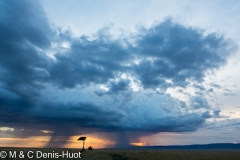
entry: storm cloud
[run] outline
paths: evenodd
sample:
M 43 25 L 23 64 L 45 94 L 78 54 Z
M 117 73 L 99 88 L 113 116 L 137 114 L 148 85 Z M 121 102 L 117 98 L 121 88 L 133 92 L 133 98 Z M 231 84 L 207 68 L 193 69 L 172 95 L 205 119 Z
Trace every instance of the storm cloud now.
M 184 132 L 195 131 L 204 124 L 207 119 L 213 117 L 210 113 L 213 109 L 204 97 L 192 96 L 188 102 L 184 102 L 171 96 L 165 92 L 169 88 L 179 87 L 183 88 L 193 84 L 201 92 L 205 90 L 200 84 L 204 81 L 206 72 L 216 70 L 226 63 L 226 58 L 234 51 L 230 41 L 217 33 L 211 33 L 207 34 L 201 29 L 185 26 L 170 19 L 155 24 L 148 28 L 143 27 L 136 33 L 116 39 L 109 33 L 107 28 L 99 30 L 93 38 L 86 35 L 75 37 L 68 32 L 54 26 L 49 20 L 39 2 L 26 0 L 20 1 L 9 0 L 0 2 L 0 97 L 0 126 L 19 127 L 33 126 L 39 130 L 48 129 L 58 132 L 59 128 L 69 126 L 73 128 L 81 127 L 112 132 L 134 131 L 143 132 Z M 64 135 L 74 135 L 79 134 L 70 129 L 69 133 Z M 214 115 L 219 115 L 220 110 L 214 111 Z M 212 83 L 213 88 L 220 86 Z M 42 134 L 35 131 L 33 135 Z

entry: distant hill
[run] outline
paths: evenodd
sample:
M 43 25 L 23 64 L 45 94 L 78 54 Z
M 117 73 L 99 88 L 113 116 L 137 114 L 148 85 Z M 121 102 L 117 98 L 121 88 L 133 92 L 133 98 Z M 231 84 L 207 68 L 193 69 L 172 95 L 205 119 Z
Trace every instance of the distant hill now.
M 132 148 L 145 149 L 224 149 L 228 150 L 229 148 L 229 150 L 234 149 L 240 149 L 240 144 L 226 143 L 216 143 L 214 144 L 202 144 L 186 145 L 178 145 L 162 146 L 141 146 L 143 147 L 136 146 L 132 146 Z

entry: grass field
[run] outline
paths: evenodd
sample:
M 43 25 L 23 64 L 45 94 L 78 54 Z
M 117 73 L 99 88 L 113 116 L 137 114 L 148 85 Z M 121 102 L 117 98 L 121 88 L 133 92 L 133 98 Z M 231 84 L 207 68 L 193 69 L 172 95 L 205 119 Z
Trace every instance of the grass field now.
M 240 150 L 143 150 L 135 149 L 124 150 L 110 149 L 106 150 L 102 149 L 97 149 L 99 150 L 93 150 L 91 151 L 87 150 L 83 152 L 81 152 L 81 158 L 66 158 L 68 157 L 60 158 L 56 158 L 55 156 L 55 159 L 73 159 L 96 160 L 240 160 Z M 34 157 L 31 159 L 51 159 L 49 158 L 44 158 L 40 156 L 39 158 L 36 158 L 36 151 L 40 151 L 44 153 L 52 153 L 56 154 L 57 153 L 62 154 L 62 150 L 65 153 L 77 153 L 81 150 L 75 149 L 42 149 L 44 148 L 36 149 L 31 149 L 23 148 L 25 149 L 13 148 L 0 148 L 0 151 L 4 151 L 8 154 L 6 158 L 3 159 L 13 159 L 8 157 L 9 155 L 9 151 L 14 152 L 12 151 L 16 151 L 16 155 L 19 156 L 21 150 L 22 151 L 23 151 L 25 157 L 23 158 L 16 157 L 16 159 L 26 159 L 27 157 L 27 152 L 32 151 L 30 155 Z

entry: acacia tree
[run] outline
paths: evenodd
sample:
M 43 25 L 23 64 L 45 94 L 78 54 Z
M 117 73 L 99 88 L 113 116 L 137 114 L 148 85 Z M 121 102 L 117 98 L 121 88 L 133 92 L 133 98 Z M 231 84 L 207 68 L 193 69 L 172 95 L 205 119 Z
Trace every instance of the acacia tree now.
M 84 143 L 87 137 L 79 137 L 78 140 L 79 142 L 80 140 L 83 141 L 83 146 L 82 151 L 84 151 Z

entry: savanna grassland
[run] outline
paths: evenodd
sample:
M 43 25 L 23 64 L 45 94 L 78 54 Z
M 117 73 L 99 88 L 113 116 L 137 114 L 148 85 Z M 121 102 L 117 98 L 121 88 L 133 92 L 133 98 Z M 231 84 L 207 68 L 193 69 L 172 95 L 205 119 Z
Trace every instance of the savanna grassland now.
M 240 151 L 223 151 L 217 150 L 211 151 L 197 150 L 199 151 L 193 150 L 96 150 L 94 151 L 88 151 L 82 154 L 82 158 L 85 159 L 94 160 L 100 159 L 117 160 L 148 160 L 240 160 Z
M 82 150 L 77 149 L 52 149 L 48 148 L 44 149 L 42 148 L 36 149 L 38 148 L 30 149 L 26 148 L 22 149 L 18 148 L 0 148 L 0 151 L 6 151 L 6 153 L 9 153 L 9 151 L 16 151 L 17 153 L 17 157 L 20 153 L 20 151 L 24 151 L 26 157 L 22 158 L 18 157 L 14 159 L 18 159 L 27 159 L 26 153 L 29 151 L 33 151 L 34 154 L 30 154 L 34 157 L 30 159 L 73 159 L 96 160 L 240 160 L 240 150 L 154 150 L 130 149 L 126 150 L 114 149 L 100 149 L 90 150 L 92 151 L 87 150 L 83 152 L 81 152 L 81 158 L 46 158 L 40 157 L 42 158 L 36 158 L 35 152 L 40 151 L 44 153 L 57 153 L 61 154 L 62 152 L 63 151 L 71 153 L 76 153 Z M 3 159 L 13 159 L 8 157 L 7 157 Z

